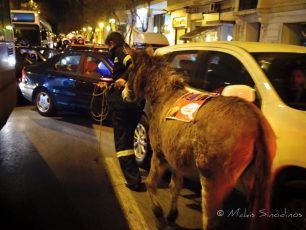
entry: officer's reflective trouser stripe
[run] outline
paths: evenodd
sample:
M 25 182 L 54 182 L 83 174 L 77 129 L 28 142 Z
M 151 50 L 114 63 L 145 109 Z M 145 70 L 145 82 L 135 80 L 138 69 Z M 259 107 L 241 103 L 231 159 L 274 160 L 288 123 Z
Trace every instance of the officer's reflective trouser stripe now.
M 124 57 L 126 58 L 123 59 L 123 65 L 126 66 L 127 62 L 132 58 L 130 57 L 132 56 L 128 55 Z
M 132 149 L 128 149 L 130 150 L 125 150 L 117 152 L 116 154 L 118 158 L 121 157 L 134 155 L 134 150 Z

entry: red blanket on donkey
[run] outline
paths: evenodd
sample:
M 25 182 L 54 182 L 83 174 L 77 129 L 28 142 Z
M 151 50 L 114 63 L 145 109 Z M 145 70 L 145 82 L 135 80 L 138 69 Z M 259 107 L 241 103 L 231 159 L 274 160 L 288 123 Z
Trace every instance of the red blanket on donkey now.
M 219 96 L 219 94 L 215 93 L 187 93 L 179 98 L 169 110 L 166 116 L 166 119 L 178 120 L 186 122 L 190 122 L 194 120 L 196 116 L 197 112 L 201 106 L 205 104 L 207 101 L 213 97 Z

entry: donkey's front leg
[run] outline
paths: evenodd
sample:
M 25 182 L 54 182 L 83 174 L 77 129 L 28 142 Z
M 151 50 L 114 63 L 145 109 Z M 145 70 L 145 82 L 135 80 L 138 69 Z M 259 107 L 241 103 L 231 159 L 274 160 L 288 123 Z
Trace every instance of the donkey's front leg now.
M 163 159 L 159 159 L 154 151 L 152 157 L 151 162 L 151 166 L 150 171 L 148 177 L 146 181 L 147 190 L 151 199 L 153 207 L 152 208 L 154 214 L 157 219 L 158 223 L 158 228 L 161 229 L 165 227 L 166 225 L 166 221 L 165 221 L 162 208 L 156 196 L 157 190 L 157 188 L 167 166 L 166 161 Z
M 168 215 L 167 218 L 168 223 L 172 224 L 172 222 L 173 224 L 178 216 L 178 211 L 177 206 L 178 198 L 180 191 L 182 187 L 183 181 L 183 176 L 178 172 L 174 170 L 172 172 L 170 186 L 171 204 L 170 210 Z

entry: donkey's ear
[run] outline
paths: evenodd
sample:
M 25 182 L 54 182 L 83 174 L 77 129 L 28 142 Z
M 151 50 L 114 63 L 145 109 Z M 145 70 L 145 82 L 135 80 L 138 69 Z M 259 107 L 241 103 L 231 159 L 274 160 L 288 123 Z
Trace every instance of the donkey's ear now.
M 126 49 L 127 52 L 132 58 L 135 53 L 135 50 L 133 48 L 129 47 L 127 48 Z
M 145 50 L 148 55 L 152 57 L 154 53 L 153 47 L 150 45 L 145 49 L 147 50 Z
M 171 83 L 172 83 L 171 85 L 173 89 L 181 89 L 185 88 L 186 84 L 183 78 L 177 77 L 178 78 L 174 78 Z
M 135 50 L 131 48 L 129 52 L 129 54 L 132 58 L 132 59 L 134 63 L 137 59 L 139 55 L 139 51 Z

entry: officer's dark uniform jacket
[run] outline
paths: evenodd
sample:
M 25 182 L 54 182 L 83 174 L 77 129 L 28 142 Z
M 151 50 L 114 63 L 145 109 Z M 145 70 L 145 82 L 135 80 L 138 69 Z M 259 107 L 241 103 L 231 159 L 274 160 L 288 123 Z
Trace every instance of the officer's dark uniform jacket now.
M 112 90 L 109 94 L 108 99 L 112 120 L 114 131 L 115 147 L 117 156 L 119 160 L 121 168 L 125 177 L 127 185 L 131 185 L 139 183 L 141 179 L 138 167 L 136 163 L 133 147 L 134 137 L 134 131 L 141 116 L 142 108 L 136 104 L 124 102 L 121 95 L 123 88 L 119 90 L 117 89 Z M 114 62 L 113 73 L 114 82 L 120 78 L 122 78 L 128 81 L 126 72 L 128 67 L 132 61 L 131 56 L 127 52 L 123 46 L 116 46 L 111 51 L 111 58 Z
M 131 63 L 132 61 L 131 57 L 127 52 L 123 46 L 117 46 L 112 49 L 110 53 L 111 53 L 111 59 L 112 59 L 114 63 L 113 72 L 113 77 L 114 81 L 119 80 L 117 79 L 122 78 L 128 81 L 126 71 L 128 67 Z M 113 90 L 115 91 L 111 91 L 112 96 L 109 98 L 109 102 L 123 102 L 122 99 L 121 94 L 122 90 Z M 122 103 L 118 103 L 120 104 L 116 106 L 122 106 Z M 127 103 L 124 103 L 125 107 L 126 106 L 125 104 Z

